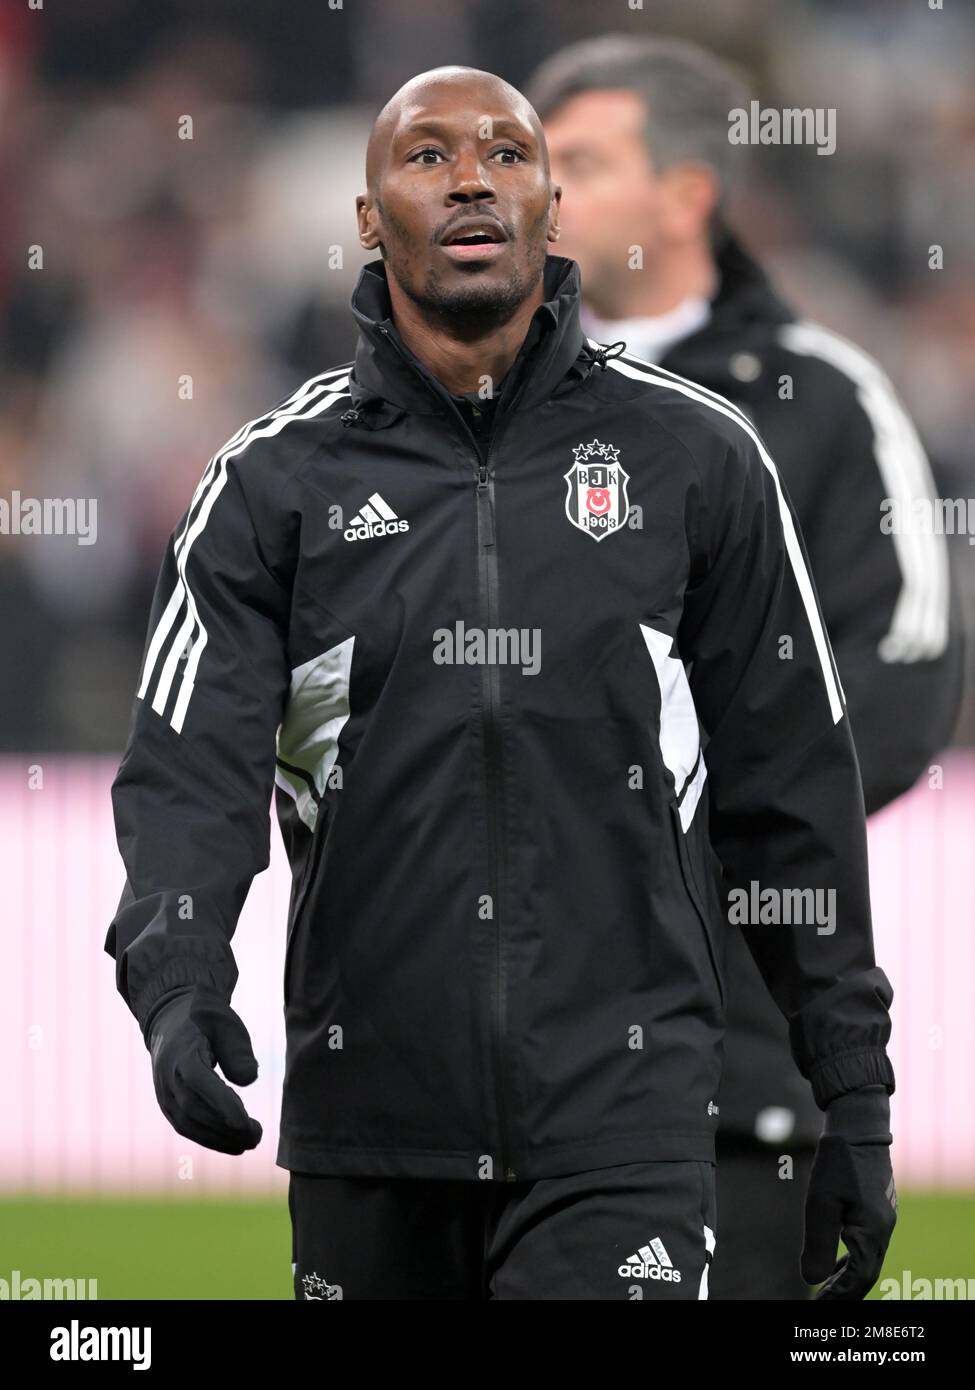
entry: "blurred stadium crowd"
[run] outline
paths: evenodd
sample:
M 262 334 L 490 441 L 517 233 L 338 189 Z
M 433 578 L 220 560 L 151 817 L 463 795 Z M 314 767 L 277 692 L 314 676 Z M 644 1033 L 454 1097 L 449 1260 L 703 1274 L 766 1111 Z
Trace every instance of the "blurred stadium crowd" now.
M 117 751 L 124 741 L 155 576 L 167 536 L 187 504 L 207 460 L 234 431 L 308 376 L 349 359 L 355 346 L 347 302 L 364 255 L 358 245 L 353 198 L 362 189 L 365 136 L 378 107 L 413 73 L 450 61 L 490 69 L 519 85 L 545 56 L 574 39 L 610 30 L 673 34 L 698 40 L 744 65 L 765 105 L 837 107 L 837 153 L 770 147 L 756 151 L 735 221 L 793 299 L 811 315 L 872 351 L 890 371 L 920 426 L 945 496 L 975 495 L 971 424 L 975 387 L 975 86 L 971 81 L 975 7 L 911 0 L 647 0 L 642 9 L 587 0 L 95 0 L 71 7 L 30 10 L 26 0 L 0 0 L 0 496 L 97 498 L 97 544 L 78 546 L 76 537 L 0 536 L 0 748 L 5 751 Z M 975 547 L 963 535 L 950 542 L 970 619 L 975 610 Z M 975 745 L 972 681 L 957 741 Z M 930 246 L 944 246 L 944 269 L 929 269 Z

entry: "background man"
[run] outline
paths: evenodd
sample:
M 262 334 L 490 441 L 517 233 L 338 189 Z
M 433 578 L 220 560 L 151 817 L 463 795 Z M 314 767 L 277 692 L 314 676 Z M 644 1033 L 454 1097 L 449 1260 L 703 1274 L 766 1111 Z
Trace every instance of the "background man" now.
M 635 358 L 656 362 L 732 399 L 755 421 L 778 463 L 796 509 L 848 703 L 868 814 L 908 789 L 950 737 L 961 697 L 961 640 L 943 536 L 883 534 L 881 502 L 894 497 L 909 515 L 912 499 L 935 495 L 929 466 L 915 430 L 881 367 L 853 344 L 794 314 L 727 226 L 724 209 L 742 151 L 728 141 L 730 111 L 748 106 L 749 95 L 737 73 L 701 48 L 682 41 L 612 35 L 571 45 L 545 62 L 525 88 L 545 124 L 554 176 L 563 184 L 562 245 L 581 267 L 585 328 L 600 343 L 623 340 Z M 728 924 L 729 1007 L 719 1133 L 718 1202 L 722 1233 L 711 1284 L 715 1298 L 791 1298 L 807 1294 L 794 1253 L 801 1231 L 804 1190 L 822 1117 L 789 1052 L 787 1027 L 772 1003 L 738 929 Z M 779 1181 L 782 1153 L 794 1161 L 794 1180 Z

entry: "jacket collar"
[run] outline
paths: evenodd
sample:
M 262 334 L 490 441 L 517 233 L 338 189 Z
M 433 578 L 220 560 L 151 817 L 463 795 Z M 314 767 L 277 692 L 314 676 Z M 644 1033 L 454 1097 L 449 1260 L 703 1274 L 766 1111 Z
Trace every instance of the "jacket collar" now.
M 731 233 L 724 229 L 717 246 L 715 258 L 719 276 L 719 287 L 712 301 L 710 319 L 698 331 L 677 343 L 662 359 L 661 365 L 691 379 L 706 379 L 708 384 L 741 395 L 760 394 L 768 360 L 775 346 L 776 332 L 779 326 L 794 319 L 796 314 L 779 295 L 768 276 Z
M 734 330 L 750 322 L 778 325 L 794 318 L 794 313 L 779 295 L 767 274 L 732 233 L 726 230 L 720 238 L 716 254 L 720 283 L 712 305 L 713 323 L 716 328 Z
M 358 410 L 369 398 L 384 401 L 416 414 L 441 414 L 450 394 L 405 345 L 393 321 L 385 264 L 380 258 L 365 265 L 359 274 L 350 303 L 360 333 L 349 387 L 353 406 Z M 516 409 L 523 409 L 548 399 L 574 365 L 583 373 L 590 353 L 579 321 L 580 299 L 580 276 L 576 261 L 549 254 L 544 267 L 544 302 L 536 309 L 518 356 L 506 377 L 500 401 L 508 403 L 517 398 Z

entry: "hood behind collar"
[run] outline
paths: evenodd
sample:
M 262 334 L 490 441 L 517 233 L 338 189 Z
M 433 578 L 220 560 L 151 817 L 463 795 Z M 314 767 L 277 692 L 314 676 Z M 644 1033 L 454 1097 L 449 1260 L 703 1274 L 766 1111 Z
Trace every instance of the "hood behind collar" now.
M 766 374 L 770 356 L 775 348 L 779 327 L 797 317 L 791 307 L 780 297 L 767 274 L 730 231 L 724 230 L 715 243 L 715 260 L 720 279 L 708 321 L 695 332 L 674 344 L 661 359 L 661 366 L 740 400 L 759 399 L 766 390 Z
M 720 234 L 715 250 L 715 258 L 720 280 L 719 289 L 712 302 L 712 326 L 717 329 L 725 327 L 739 329 L 752 321 L 768 325 L 784 323 L 795 319 L 794 311 L 780 296 L 766 273 L 731 232 L 726 229 Z

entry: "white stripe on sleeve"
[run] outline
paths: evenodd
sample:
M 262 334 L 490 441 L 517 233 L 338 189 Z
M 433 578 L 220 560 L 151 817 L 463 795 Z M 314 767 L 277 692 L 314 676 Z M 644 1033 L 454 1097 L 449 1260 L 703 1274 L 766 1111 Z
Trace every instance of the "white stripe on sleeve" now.
M 149 644 L 137 698 L 146 698 L 161 655 L 168 642 L 168 652 L 159 675 L 151 708 L 162 715 L 171 692 L 178 662 L 195 628 L 200 631 L 187 659 L 171 724 L 180 733 L 207 635 L 186 577 L 186 562 L 193 543 L 205 528 L 213 506 L 227 482 L 227 461 L 240 455 L 254 440 L 274 436 L 292 421 L 317 417 L 347 393 L 349 367 L 333 369 L 307 381 L 274 411 L 244 424 L 210 460 L 194 493 L 182 530 L 173 547 L 179 577 Z M 184 618 L 174 637 L 170 637 L 175 622 L 185 607 Z

